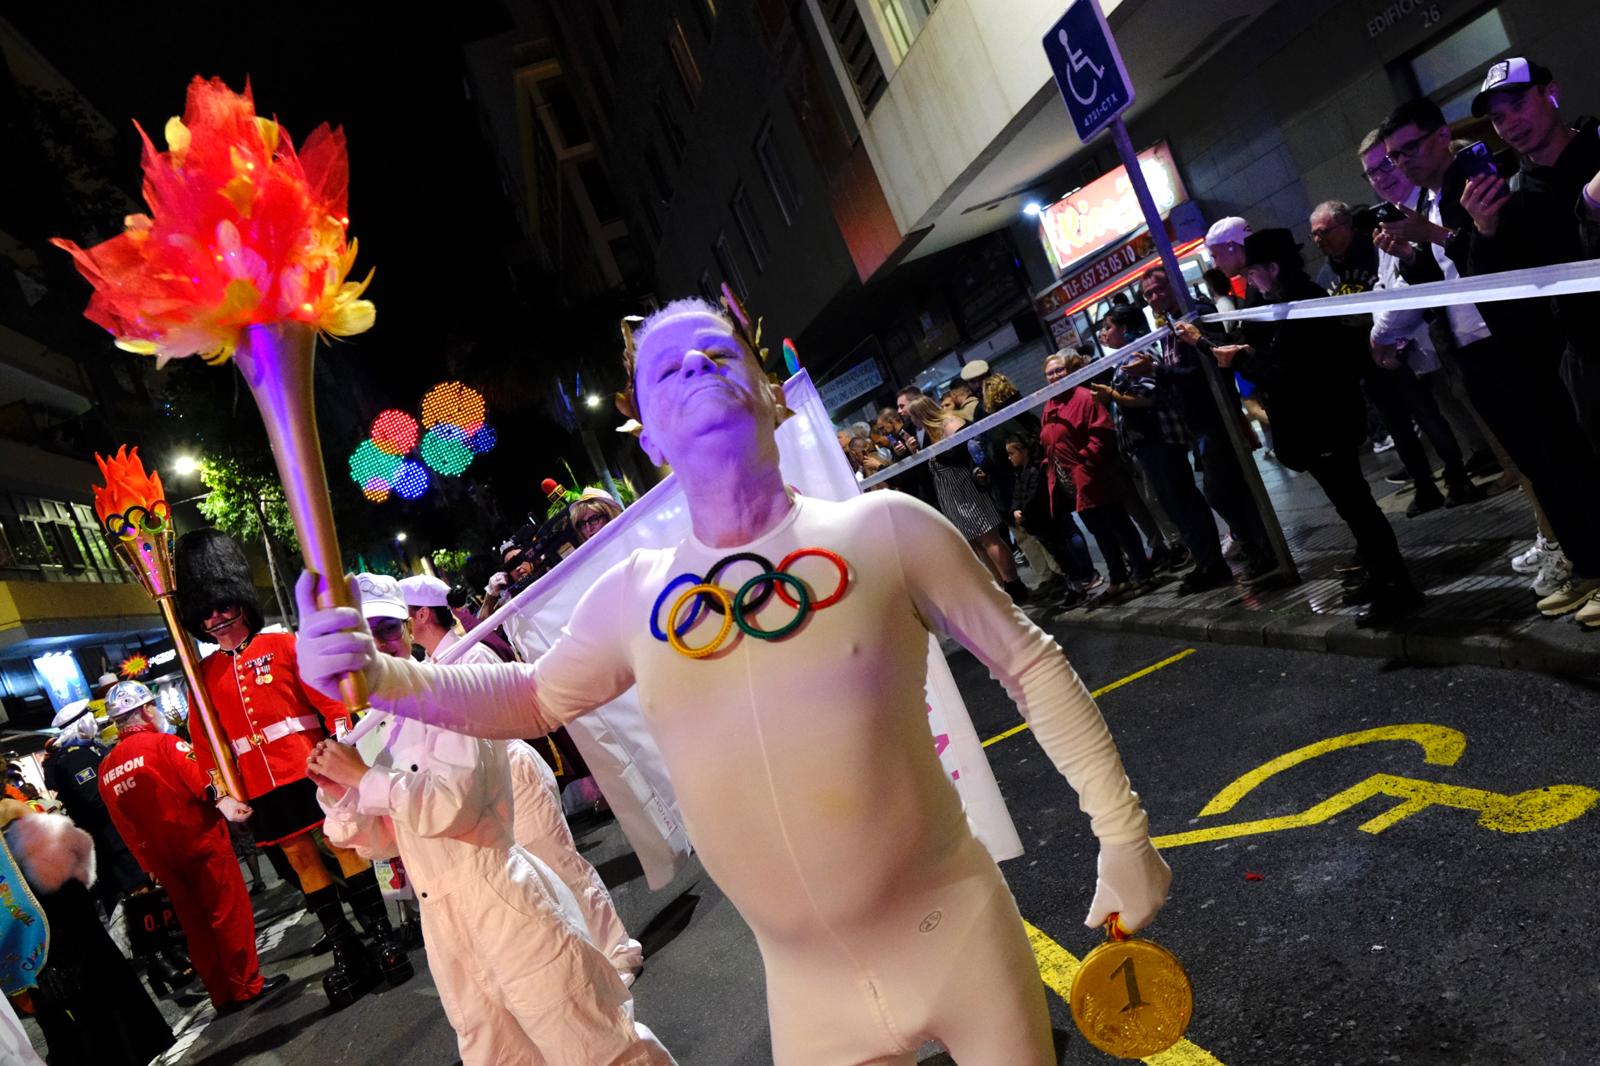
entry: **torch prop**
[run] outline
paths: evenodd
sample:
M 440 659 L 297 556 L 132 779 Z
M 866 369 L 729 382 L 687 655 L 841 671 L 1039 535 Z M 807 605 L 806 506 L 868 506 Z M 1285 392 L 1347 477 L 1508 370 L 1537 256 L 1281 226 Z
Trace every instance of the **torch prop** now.
M 156 602 L 169 632 L 192 697 L 191 712 L 200 716 L 215 767 L 212 783 L 220 793 L 244 799 L 232 751 L 228 746 L 209 693 L 198 675 L 199 660 L 193 642 L 179 620 L 175 599 L 176 585 L 172 560 L 174 532 L 170 509 L 158 472 L 146 473 L 136 450 L 123 445 L 112 459 L 95 455 L 106 484 L 93 487 L 95 509 L 108 541 L 125 568 Z
M 165 125 L 166 152 L 158 151 L 142 129 L 144 190 L 151 214 L 127 216 L 125 232 L 89 249 L 56 239 L 95 290 L 85 315 L 112 333 L 119 348 L 166 360 L 196 355 L 212 365 L 235 358 L 260 410 L 308 569 L 320 576 L 319 606 L 352 606 L 339 549 L 313 408 L 313 367 L 317 333 L 346 337 L 372 328 L 376 309 L 361 297 L 371 279 L 347 281 L 358 247 L 347 235 L 348 160 L 343 132 L 324 125 L 314 130 L 297 151 L 277 122 L 257 115 L 249 88 L 235 94 L 219 79 L 196 78 L 190 84 L 185 114 Z M 341 679 L 341 696 L 352 716 L 368 707 L 363 677 Z
M 242 335 L 234 358 L 259 408 L 302 551 L 304 566 L 319 577 L 316 605 L 359 607 L 350 595 L 339 547 L 314 410 L 314 365 L 316 336 L 312 328 L 297 321 L 247 327 Z M 361 674 L 346 674 L 340 681 L 340 695 L 352 718 L 369 708 L 365 679 Z

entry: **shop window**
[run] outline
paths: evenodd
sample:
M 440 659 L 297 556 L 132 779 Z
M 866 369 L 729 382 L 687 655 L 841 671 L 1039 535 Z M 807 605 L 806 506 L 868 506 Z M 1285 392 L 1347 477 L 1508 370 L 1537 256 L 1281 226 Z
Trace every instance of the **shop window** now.
M 792 225 L 799 205 L 799 199 L 792 177 L 775 143 L 772 124 L 770 119 L 763 127 L 755 142 L 754 151 L 764 175 L 786 225 Z
M 1511 42 L 1500 11 L 1492 9 L 1473 19 L 1439 39 L 1411 58 L 1407 64 L 1411 78 L 1418 92 L 1432 98 L 1439 103 L 1448 121 L 1454 122 L 1470 115 L 1470 100 L 1476 93 L 1488 65 L 1511 50 Z
M 730 203 L 733 216 L 757 273 L 762 273 L 769 255 L 767 243 L 758 219 L 755 215 L 745 187 L 741 184 L 735 190 Z

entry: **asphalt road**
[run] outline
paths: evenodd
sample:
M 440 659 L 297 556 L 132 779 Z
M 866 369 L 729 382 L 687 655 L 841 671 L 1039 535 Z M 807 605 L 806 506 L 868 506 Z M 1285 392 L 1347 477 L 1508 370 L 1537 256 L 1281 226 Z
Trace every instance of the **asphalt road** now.
M 1183 959 L 1196 989 L 1189 1043 L 1158 1066 L 1362 1066 L 1387 1062 L 1421 1066 L 1592 1064 L 1600 1060 L 1600 962 L 1595 958 L 1600 779 L 1600 694 L 1568 681 L 1481 668 L 1403 669 L 1370 659 L 1205 645 L 1099 697 L 1176 877 L 1172 899 L 1148 934 Z M 648 894 L 614 824 L 581 833 L 581 845 L 613 886 L 623 917 L 647 946 L 647 966 L 635 988 L 638 1013 L 686 1066 L 739 1066 L 769 1062 L 760 959 L 739 916 L 696 866 L 663 892 Z M 204 1007 L 181 1019 L 186 1035 L 164 1062 L 203 1064 L 453 1063 L 455 1046 L 419 952 L 417 978 L 338 1013 L 328 1012 L 317 980 L 325 961 L 303 954 L 317 933 L 309 917 L 292 924 L 294 899 L 281 887 L 262 895 L 258 927 L 279 940 L 264 952 L 267 970 L 289 972 L 296 984 L 273 1005 L 219 1020 Z M 1024 917 L 1061 951 L 1082 957 L 1101 937 L 1082 925 L 1093 883 L 1095 845 L 1073 795 L 1024 730 L 986 749 L 1028 851 L 1003 866 Z M 1062 643 L 1092 688 L 1104 687 L 1189 650 L 1167 639 L 1067 632 Z M 961 652 L 950 660 L 981 737 L 994 737 L 1019 723 L 1015 709 L 975 660 Z M 1075 1032 L 1063 999 L 1048 995 L 1064 1064 L 1111 1063 Z M 926 1062 L 949 1062 L 929 1048 Z

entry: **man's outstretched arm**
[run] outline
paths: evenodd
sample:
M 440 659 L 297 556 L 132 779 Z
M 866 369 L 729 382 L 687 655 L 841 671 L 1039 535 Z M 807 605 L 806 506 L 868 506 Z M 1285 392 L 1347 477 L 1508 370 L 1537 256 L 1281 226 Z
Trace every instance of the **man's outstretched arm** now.
M 295 588 L 301 621 L 297 649 L 300 674 L 307 685 L 327 695 L 337 696 L 339 678 L 351 672 L 365 675 L 374 705 L 392 713 L 466 735 L 496 739 L 536 737 L 553 731 L 585 711 L 614 699 L 633 684 L 632 671 L 619 641 L 611 638 L 604 604 L 620 580 L 621 566 L 603 576 L 581 600 L 566 631 L 550 650 L 535 663 L 436 665 L 379 654 L 361 612 L 353 608 L 317 608 L 314 602 L 315 574 L 303 573 Z

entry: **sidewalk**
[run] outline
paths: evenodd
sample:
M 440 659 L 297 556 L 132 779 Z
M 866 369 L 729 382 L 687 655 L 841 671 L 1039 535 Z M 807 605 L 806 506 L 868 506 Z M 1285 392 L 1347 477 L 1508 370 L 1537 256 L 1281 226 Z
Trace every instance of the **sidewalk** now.
M 1413 488 L 1397 489 L 1382 479 L 1401 465 L 1393 453 L 1363 456 L 1363 467 L 1380 505 L 1390 517 L 1416 582 L 1428 599 L 1414 614 L 1388 629 L 1360 630 L 1354 624 L 1355 609 L 1342 606 L 1339 580 L 1332 567 L 1354 551 L 1351 536 L 1309 475 L 1297 474 L 1257 453 L 1257 462 L 1303 579 L 1299 586 L 1251 591 L 1241 584 L 1190 596 L 1178 597 L 1175 577 L 1147 595 L 1112 606 L 1091 606 L 1036 618 L 1052 626 L 1166 635 L 1190 640 L 1362 655 L 1419 664 L 1499 666 L 1568 675 L 1600 675 L 1600 632 L 1584 632 L 1570 619 L 1545 619 L 1536 612 L 1530 577 L 1512 572 L 1508 560 L 1530 544 L 1537 529 L 1523 493 L 1517 488 L 1476 504 L 1405 518 Z

